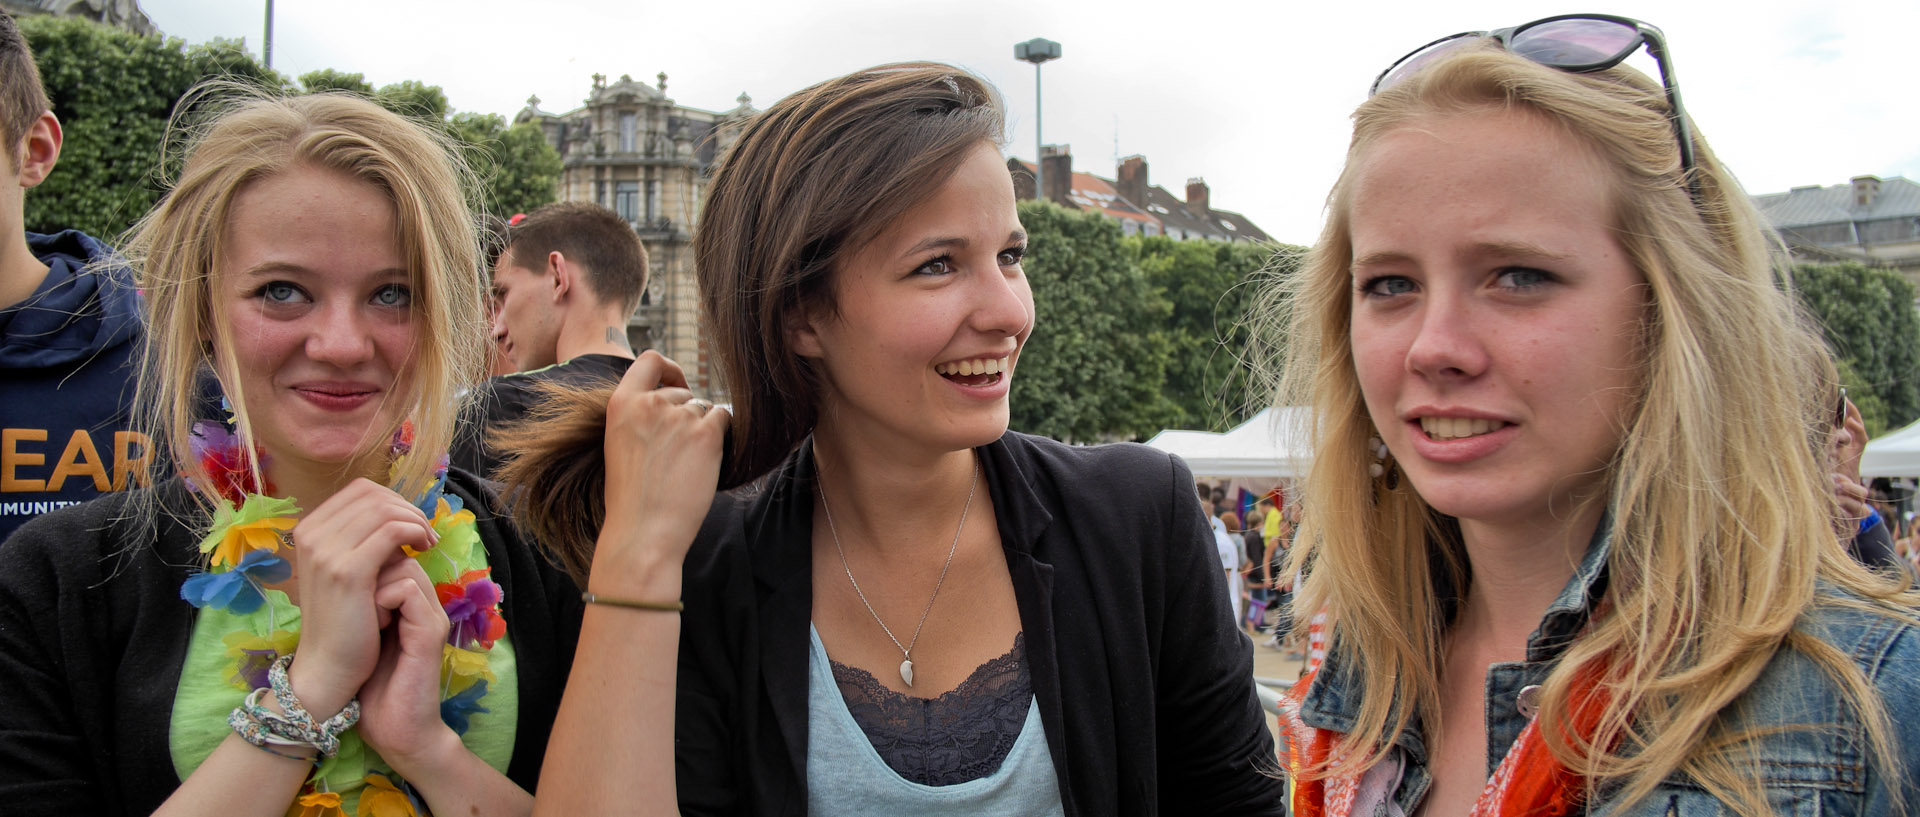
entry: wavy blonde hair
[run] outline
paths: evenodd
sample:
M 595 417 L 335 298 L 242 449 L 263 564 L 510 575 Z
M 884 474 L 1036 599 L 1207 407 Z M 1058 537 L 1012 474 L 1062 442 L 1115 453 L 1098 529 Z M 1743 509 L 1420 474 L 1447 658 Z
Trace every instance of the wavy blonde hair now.
M 393 204 L 412 297 L 414 336 L 407 363 L 412 369 L 412 392 L 392 398 L 409 401 L 416 451 L 443 452 L 450 448 L 462 390 L 485 377 L 485 318 L 475 222 L 461 183 L 469 174 L 445 137 L 362 98 L 344 94 L 274 97 L 233 85 L 197 89 L 181 107 L 199 111 L 172 126 L 168 152 L 183 151 L 185 160 L 169 192 L 131 231 L 126 249 L 145 297 L 149 349 L 140 374 L 136 421 L 169 453 L 172 464 L 192 480 L 203 503 L 214 504 L 211 480 L 188 450 L 200 382 L 216 359 L 233 359 L 235 338 L 212 298 L 212 282 L 227 242 L 230 212 L 237 195 L 248 185 L 299 165 L 340 172 L 380 189 Z M 416 496 L 431 486 L 438 457 L 412 456 L 393 486 L 404 495 Z M 247 398 L 236 383 L 223 383 L 246 451 L 254 448 Z M 368 429 L 366 449 L 386 444 L 396 428 Z
M 1767 813 L 1765 794 L 1751 769 L 1751 734 L 1729 734 L 1719 716 L 1784 648 L 1802 651 L 1831 675 L 1879 748 L 1890 749 L 1885 712 L 1861 671 L 1840 651 L 1794 628 L 1820 597 L 1817 581 L 1832 582 L 1854 600 L 1828 599 L 1898 615 L 1917 598 L 1847 559 L 1830 527 L 1835 503 L 1814 440 L 1831 412 L 1832 376 L 1826 350 L 1775 265 L 1774 247 L 1746 195 L 1695 132 L 1697 203 L 1689 195 L 1662 87 L 1629 68 L 1577 75 L 1543 67 L 1490 46 L 1449 57 L 1370 99 L 1358 108 L 1346 168 L 1331 193 L 1325 229 L 1302 269 L 1279 284 L 1264 319 L 1266 337 L 1284 346 L 1278 405 L 1312 405 L 1314 452 L 1292 569 L 1312 566 L 1297 608 L 1330 613 L 1334 652 L 1366 669 L 1359 719 L 1341 742 L 1363 769 L 1379 761 L 1415 719 L 1436 731 L 1449 610 L 1441 588 L 1464 590 L 1472 579 L 1456 522 L 1428 507 L 1407 481 L 1370 477 L 1367 439 L 1375 433 L 1364 404 L 1350 341 L 1351 273 L 1350 199 L 1359 158 L 1384 135 L 1427 118 L 1525 110 L 1588 144 L 1611 171 L 1613 230 L 1648 285 L 1637 393 L 1609 471 L 1612 546 L 1608 563 L 1610 611 L 1571 646 L 1543 685 L 1541 724 L 1570 722 L 1570 680 L 1582 666 L 1602 666 L 1610 698 L 1590 742 L 1547 729 L 1548 744 L 1562 763 L 1623 803 L 1636 802 L 1673 773 L 1686 776 L 1745 813 Z

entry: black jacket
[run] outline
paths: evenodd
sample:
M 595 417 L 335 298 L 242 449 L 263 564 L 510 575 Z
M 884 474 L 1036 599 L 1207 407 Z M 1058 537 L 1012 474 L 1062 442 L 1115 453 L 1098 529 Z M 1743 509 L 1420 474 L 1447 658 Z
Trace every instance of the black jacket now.
M 979 451 L 1025 633 L 1030 674 L 1067 815 L 1284 814 L 1274 749 L 1252 682 L 1251 643 L 1233 623 L 1208 526 L 1183 462 L 1137 444 L 1079 448 L 1011 432 Z M 678 790 L 686 814 L 805 814 L 813 459 L 804 445 L 755 495 L 720 497 L 686 563 L 676 722 Z
M 198 518 L 180 479 L 158 486 L 162 508 L 157 532 L 132 514 L 152 507 L 135 501 L 147 491 L 119 493 L 40 516 L 0 545 L 0 813 L 46 815 L 150 815 L 180 784 L 168 745 L 170 715 L 197 610 L 181 599 L 180 586 L 199 559 L 198 537 L 174 517 Z M 536 785 L 547 739 L 572 658 L 580 621 L 579 591 L 495 514 L 492 492 L 468 474 L 452 470 L 447 488 L 474 511 L 493 579 L 504 588 L 503 612 L 517 659 L 519 711 L 509 777 L 530 791 Z

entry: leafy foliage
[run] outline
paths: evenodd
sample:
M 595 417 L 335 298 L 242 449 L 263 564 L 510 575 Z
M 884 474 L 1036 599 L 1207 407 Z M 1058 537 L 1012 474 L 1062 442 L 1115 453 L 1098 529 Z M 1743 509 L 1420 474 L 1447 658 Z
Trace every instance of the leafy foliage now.
M 1820 323 L 1840 365 L 1843 382 L 1862 412 L 1870 435 L 1908 424 L 1920 415 L 1920 314 L 1915 311 L 1915 286 L 1898 272 L 1849 262 L 1837 264 L 1799 264 L 1793 270 L 1794 283 L 1803 303 Z
M 18 21 L 37 58 L 54 111 L 62 123 L 65 139 L 60 160 L 50 178 L 26 197 L 25 228 L 39 233 L 73 228 L 110 240 L 122 234 L 159 199 L 168 170 L 162 163 L 179 158 L 162 154 L 169 126 L 191 89 L 205 81 L 219 79 L 285 93 L 297 87 L 261 64 L 237 42 L 222 40 L 190 46 L 177 39 L 138 35 L 77 18 L 30 15 Z M 459 144 L 480 185 L 476 198 L 489 213 L 506 214 L 528 210 L 554 200 L 562 161 L 535 127 L 511 127 L 498 115 L 454 112 L 441 88 L 410 79 L 374 89 L 361 74 L 324 69 L 300 75 L 297 92 L 345 91 L 365 95 L 388 108 L 440 128 Z
M 1189 429 L 1223 431 L 1242 422 L 1266 405 L 1268 394 L 1255 393 L 1253 363 L 1249 358 L 1249 319 L 1268 276 L 1282 274 L 1296 264 L 1300 248 L 1284 248 L 1244 243 L 1182 242 L 1160 236 L 1127 238 L 1127 244 L 1148 280 L 1172 304 L 1168 330 L 1172 346 L 1165 393 L 1181 410 L 1173 425 Z
M 255 62 L 236 42 L 220 40 L 188 47 L 178 39 L 141 36 L 81 19 L 35 15 L 17 21 L 36 55 L 54 112 L 63 125 L 64 141 L 60 162 L 51 176 L 26 196 L 25 229 L 42 233 L 72 228 L 109 239 L 122 233 L 159 198 L 163 139 L 178 102 L 189 89 L 204 80 L 220 77 L 277 88 L 283 83 L 278 75 Z
M 563 171 L 562 159 L 537 126 L 525 123 L 509 127 L 499 114 L 455 113 L 449 123 L 450 132 L 466 148 L 468 161 L 478 177 L 485 212 L 504 217 L 531 210 L 554 201 Z
M 1021 201 L 1020 218 L 1031 239 L 1025 267 L 1036 305 L 1036 327 L 1020 358 L 1011 399 L 1013 428 L 1075 442 L 1137 438 L 1154 433 L 1178 416 L 1180 408 L 1164 395 L 1172 343 L 1165 327 L 1172 306 L 1150 284 L 1123 243 L 1119 224 L 1096 214 L 1071 211 L 1048 202 Z

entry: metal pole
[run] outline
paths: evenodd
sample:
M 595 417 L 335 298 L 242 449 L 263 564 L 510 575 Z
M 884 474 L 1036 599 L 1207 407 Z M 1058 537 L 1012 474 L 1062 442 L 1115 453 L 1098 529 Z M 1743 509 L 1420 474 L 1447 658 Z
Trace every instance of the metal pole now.
M 1042 133 L 1041 74 L 1042 63 L 1035 61 L 1036 80 L 1036 199 L 1044 200 L 1048 197 L 1044 187 L 1044 163 Z
M 265 67 L 270 69 L 272 65 L 273 23 L 273 0 L 265 0 L 265 26 L 263 55 Z

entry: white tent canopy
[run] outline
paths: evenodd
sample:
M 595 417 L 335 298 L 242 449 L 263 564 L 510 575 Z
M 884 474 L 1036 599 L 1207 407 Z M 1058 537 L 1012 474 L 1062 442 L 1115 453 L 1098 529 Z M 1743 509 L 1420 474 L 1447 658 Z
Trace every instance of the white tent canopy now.
M 1861 474 L 1863 478 L 1905 476 L 1920 476 L 1920 421 L 1870 441 L 1867 445 L 1861 461 Z
M 1311 455 L 1307 434 L 1310 409 L 1303 407 L 1266 408 L 1241 425 L 1225 433 L 1166 429 L 1148 441 L 1147 445 L 1181 456 L 1197 476 L 1268 478 L 1297 478 L 1305 475 Z

